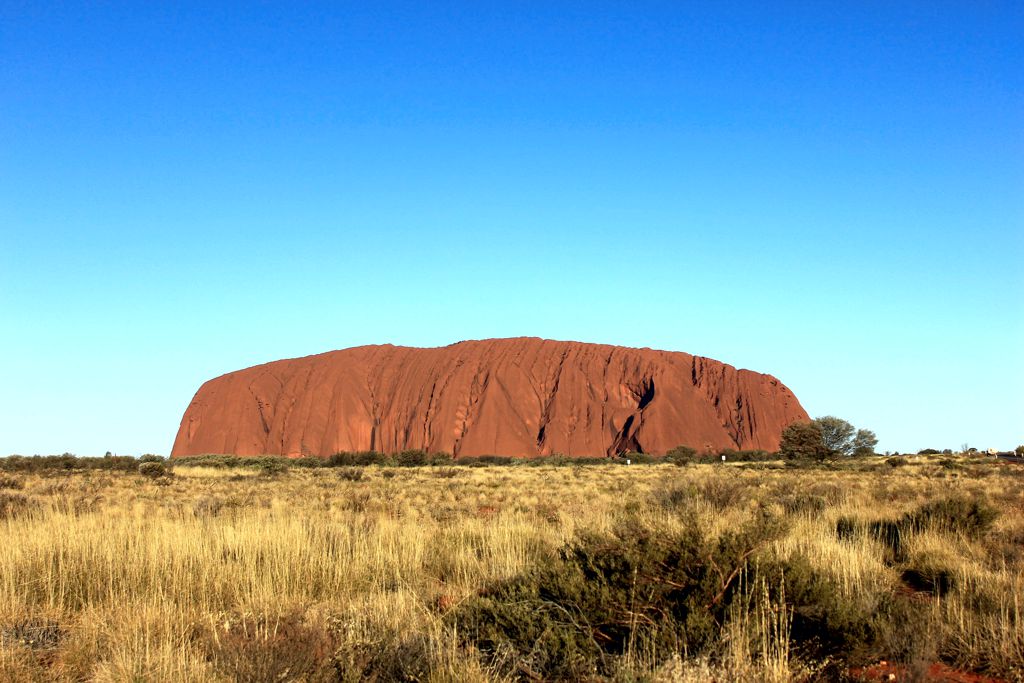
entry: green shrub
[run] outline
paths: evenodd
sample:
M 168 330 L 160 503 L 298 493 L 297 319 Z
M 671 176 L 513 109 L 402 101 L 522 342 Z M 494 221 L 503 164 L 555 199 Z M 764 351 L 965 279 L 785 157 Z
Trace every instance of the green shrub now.
M 374 451 L 366 451 L 364 452 L 340 452 L 332 455 L 327 459 L 323 466 L 330 467 L 358 466 L 379 465 L 387 465 L 392 464 L 392 459 L 382 453 Z
M 429 463 L 429 456 L 424 450 L 406 450 L 396 455 L 394 459 L 396 465 L 405 467 L 422 466 Z
M 793 514 L 810 513 L 819 513 L 825 510 L 828 504 L 826 498 L 822 496 L 808 493 L 797 493 L 784 497 L 781 501 L 783 506 L 787 513 Z
M 620 462 L 628 460 L 630 464 L 654 464 L 662 462 L 664 459 L 650 454 L 639 452 L 628 452 L 623 454 L 619 458 Z M 593 464 L 605 462 L 604 458 L 587 457 L 589 458 L 573 458 L 574 464 Z
M 686 446 L 681 445 L 674 448 L 667 452 L 665 456 L 665 461 L 679 466 L 685 466 L 693 463 L 697 461 L 697 453 L 696 449 Z
M 451 465 L 454 459 L 451 454 L 442 452 L 433 452 L 428 455 L 428 464 L 435 466 L 444 466 Z
M 692 504 L 696 496 L 696 489 L 692 486 L 673 486 L 658 491 L 655 495 L 655 502 L 662 507 L 671 510 L 682 511 Z
M 718 453 L 718 460 L 721 460 L 721 456 L 725 456 L 727 462 L 763 462 L 777 459 L 779 455 L 763 450 L 742 450 L 726 449 Z
M 165 466 L 162 462 L 150 461 L 142 462 L 138 465 L 138 473 L 146 477 L 153 478 L 166 476 L 167 472 Z
M 344 480 L 351 481 L 361 481 L 364 477 L 364 470 L 356 467 L 342 467 L 337 470 L 338 477 Z
M 748 563 L 763 545 L 780 536 L 784 527 L 779 520 L 764 513 L 750 524 L 715 540 L 707 539 L 694 524 L 674 533 L 655 533 L 633 521 L 622 525 L 611 535 L 586 534 L 561 549 L 558 556 L 514 579 L 498 583 L 445 616 L 478 649 L 490 666 L 506 668 L 506 675 L 547 680 L 577 680 L 612 675 L 614 659 L 636 645 L 661 662 L 680 651 L 698 655 L 715 643 Z
M 384 634 L 380 637 L 369 640 L 362 638 L 351 640 L 334 654 L 334 668 L 337 674 L 326 679 L 332 681 L 369 681 L 383 683 L 387 681 L 432 681 L 431 674 L 434 654 L 429 638 L 423 634 L 414 634 L 403 637 L 396 634 Z
M 908 534 L 929 530 L 944 532 L 959 533 L 971 538 L 980 538 L 990 530 L 999 512 L 990 505 L 979 500 L 960 497 L 950 497 L 927 502 L 896 520 L 877 520 L 864 525 L 846 517 L 837 520 L 836 535 L 841 539 L 847 540 L 864 531 L 885 546 L 889 552 L 888 562 L 893 563 L 906 561 L 905 539 Z
M 130 456 L 88 457 L 81 457 L 68 453 L 59 455 L 33 456 L 20 456 L 16 455 L 0 458 L 0 470 L 7 471 L 36 472 L 51 471 L 92 470 L 135 471 L 139 461 Z
M 998 509 L 980 500 L 961 497 L 950 497 L 925 503 L 915 511 L 906 515 L 903 524 L 915 530 L 931 529 L 959 533 L 972 538 L 979 538 L 991 529 L 998 515 Z
M 479 467 L 491 465 L 499 465 L 504 466 L 518 464 L 520 461 L 509 456 L 486 455 L 480 456 L 459 456 L 453 461 L 457 464 L 475 467 Z
M 747 484 L 741 480 L 722 477 L 715 477 L 699 483 L 696 487 L 696 492 L 713 507 L 719 510 L 724 510 L 738 505 L 747 500 L 749 496 Z
M 283 473 L 289 466 L 289 464 L 277 459 L 271 459 L 263 459 L 257 465 L 260 475 L 264 477 L 275 477 Z

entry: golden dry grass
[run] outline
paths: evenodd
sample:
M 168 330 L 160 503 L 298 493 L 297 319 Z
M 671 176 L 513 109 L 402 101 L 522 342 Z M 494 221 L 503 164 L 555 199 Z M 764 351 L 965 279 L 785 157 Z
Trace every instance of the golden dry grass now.
M 424 680 L 501 680 L 441 617 L 494 581 L 516 576 L 586 530 L 607 531 L 623 516 L 654 529 L 696 522 L 711 536 L 740 526 L 760 508 L 770 507 L 791 520 L 788 532 L 765 551 L 774 558 L 801 555 L 834 580 L 847 601 L 864 600 L 900 585 L 899 572 L 884 560 L 884 549 L 870 536 L 842 541 L 835 534 L 837 520 L 895 518 L 925 501 L 955 493 L 984 497 L 1002 511 L 994 530 L 983 540 L 928 530 L 908 539 L 908 561 L 943 565 L 956 575 L 956 591 L 931 597 L 930 641 L 922 644 L 922 658 L 953 654 L 959 665 L 1019 680 L 1024 670 L 1024 582 L 1021 578 L 1024 532 L 1024 494 L 1020 470 L 988 463 L 941 467 L 935 459 L 910 466 L 796 470 L 757 465 L 415 468 L 296 469 L 269 476 L 245 470 L 179 467 L 171 478 L 153 480 L 130 474 L 94 472 L 18 475 L 18 500 L 0 521 L 0 680 L 85 681 L 390 680 L 389 662 L 398 662 Z M 796 681 L 813 677 L 821 662 L 806 661 L 790 649 L 786 608 L 751 587 L 751 608 L 724 625 L 720 653 L 655 663 L 636 651 L 622 665 L 624 679 Z M 688 520 L 660 502 L 671 491 L 689 492 Z

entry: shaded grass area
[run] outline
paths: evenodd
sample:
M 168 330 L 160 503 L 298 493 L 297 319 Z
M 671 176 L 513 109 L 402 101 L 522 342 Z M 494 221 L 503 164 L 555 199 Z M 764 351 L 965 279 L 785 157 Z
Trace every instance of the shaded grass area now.
M 896 469 L 878 461 L 791 469 L 770 463 L 642 467 L 557 465 L 462 467 L 450 463 L 427 467 L 359 466 L 263 468 L 195 464 L 163 473 L 82 468 L 6 472 L 0 480 L 0 680 L 332 681 L 389 680 L 842 680 L 852 669 L 888 660 L 912 674 L 936 664 L 1018 681 L 1024 673 L 1024 634 L 1021 542 L 1024 538 L 1024 496 L 1020 469 L 994 463 L 917 459 Z

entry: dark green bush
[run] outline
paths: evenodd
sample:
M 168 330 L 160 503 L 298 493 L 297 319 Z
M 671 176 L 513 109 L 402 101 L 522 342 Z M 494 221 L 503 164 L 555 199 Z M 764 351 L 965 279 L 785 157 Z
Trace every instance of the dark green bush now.
M 380 638 L 368 641 L 362 638 L 353 639 L 334 654 L 336 675 L 326 679 L 332 681 L 363 681 L 383 683 L 387 681 L 431 681 L 433 651 L 428 637 L 422 634 L 415 634 L 405 637 L 387 634 Z
M 675 486 L 658 491 L 655 495 L 655 502 L 662 507 L 670 510 L 683 511 L 694 502 L 697 494 L 694 486 Z
M 428 464 L 435 466 L 444 466 L 451 465 L 454 461 L 452 454 L 441 452 L 433 452 L 428 455 Z
M 614 658 L 626 652 L 630 644 L 640 644 L 659 661 L 683 650 L 694 655 L 705 651 L 715 642 L 747 565 L 762 546 L 782 533 L 782 522 L 766 514 L 741 529 L 714 540 L 705 538 L 695 524 L 673 535 L 652 532 L 633 522 L 622 525 L 612 536 L 586 534 L 564 548 L 553 559 L 515 579 L 495 585 L 446 615 L 492 666 L 507 666 L 509 675 L 547 680 L 579 680 L 612 673 Z
M 341 452 L 334 454 L 327 459 L 324 466 L 329 467 L 359 466 L 378 465 L 389 465 L 393 463 L 392 459 L 388 456 L 382 453 L 374 451 L 367 451 L 363 452 Z
M 429 456 L 424 450 L 406 450 L 396 455 L 394 459 L 396 465 L 407 467 L 422 466 L 429 463 Z
M 980 500 L 961 497 L 950 497 L 927 502 L 896 520 L 878 520 L 862 525 L 849 518 L 841 518 L 837 521 L 836 534 L 840 539 L 849 539 L 864 531 L 887 547 L 889 553 L 888 562 L 897 563 L 906 561 L 905 540 L 908 533 L 931 530 L 963 534 L 971 538 L 980 538 L 989 532 L 999 512 L 990 505 Z
M 342 467 L 337 469 L 337 471 L 339 478 L 349 481 L 361 481 L 364 477 L 364 470 L 356 467 Z
M 722 477 L 715 477 L 699 483 L 696 487 L 696 492 L 706 501 L 718 510 L 724 510 L 738 505 L 749 498 L 748 486 L 744 481 L 740 480 Z
M 819 513 L 825 510 L 828 504 L 826 498 L 820 495 L 816 495 L 807 493 L 796 493 L 785 497 L 781 501 L 783 506 L 787 513 L 793 514 L 808 513 Z
M 667 452 L 665 456 L 665 461 L 679 466 L 685 466 L 696 462 L 698 458 L 696 449 L 686 446 L 681 445 L 674 448 Z
M 630 464 L 655 464 L 663 462 L 663 458 L 658 457 L 650 454 L 639 452 L 628 452 L 622 454 L 618 459 L 621 463 L 628 460 Z M 605 462 L 605 458 L 591 458 L 574 458 L 575 464 L 591 464 Z
M 138 473 L 146 477 L 155 478 L 166 476 L 167 472 L 165 466 L 162 462 L 150 461 L 140 462 L 138 466 Z
M 777 454 L 762 450 L 742 450 L 726 449 L 719 452 L 716 459 L 721 460 L 722 455 L 726 456 L 726 462 L 761 462 L 773 460 L 780 458 Z
M 16 455 L 0 458 L 0 470 L 28 472 L 87 470 L 135 471 L 139 461 L 130 456 L 88 457 L 81 457 L 68 453 L 58 455 L 34 456 L 20 456 Z
M 998 516 L 998 509 L 980 500 L 961 497 L 951 497 L 925 503 L 915 511 L 906 515 L 904 519 L 905 525 L 915 530 L 930 529 L 960 533 L 972 538 L 979 538 L 989 531 Z
M 521 461 L 510 456 L 488 455 L 480 456 L 460 456 L 453 461 L 457 464 L 472 466 L 480 466 L 497 465 L 504 466 L 516 464 Z

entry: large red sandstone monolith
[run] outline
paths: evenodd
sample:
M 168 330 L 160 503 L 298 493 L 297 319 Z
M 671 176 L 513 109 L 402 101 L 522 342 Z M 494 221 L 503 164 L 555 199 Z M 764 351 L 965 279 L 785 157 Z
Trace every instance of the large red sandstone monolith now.
M 793 393 L 776 378 L 684 353 L 525 338 L 462 342 L 441 348 L 412 348 L 387 345 L 358 347 L 301 358 L 273 362 L 226 374 L 202 385 L 185 412 L 172 451 L 173 457 L 203 454 L 326 456 L 342 451 L 421 449 L 463 456 L 493 454 L 529 457 L 559 453 L 569 456 L 607 456 L 630 450 L 661 455 L 679 444 L 710 451 L 728 448 L 776 450 L 784 426 L 808 416 Z

